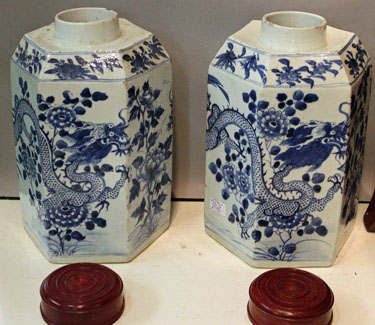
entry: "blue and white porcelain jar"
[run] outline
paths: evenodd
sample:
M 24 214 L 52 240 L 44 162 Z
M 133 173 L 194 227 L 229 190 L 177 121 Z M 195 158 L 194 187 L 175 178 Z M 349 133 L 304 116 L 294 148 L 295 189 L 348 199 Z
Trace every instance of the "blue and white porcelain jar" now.
M 253 21 L 236 33 L 228 38 L 210 65 L 208 79 L 206 165 L 205 222 L 207 233 L 250 265 L 255 267 L 306 266 L 330 266 L 334 260 L 353 227 L 358 199 L 358 187 L 361 176 L 371 79 L 370 57 L 355 34 L 327 26 L 324 18 L 313 14 L 298 12 L 277 12 L 265 15 L 261 21 Z
M 155 36 L 124 19 L 118 19 L 115 12 L 100 8 L 81 8 L 64 11 L 56 15 L 55 23 L 26 34 L 20 42 L 11 59 L 11 80 L 13 103 L 13 115 L 17 165 L 24 226 L 32 239 L 49 261 L 61 263 L 81 261 L 108 262 L 125 262 L 131 260 L 161 234 L 168 226 L 170 222 L 172 130 L 171 66 L 168 54 Z

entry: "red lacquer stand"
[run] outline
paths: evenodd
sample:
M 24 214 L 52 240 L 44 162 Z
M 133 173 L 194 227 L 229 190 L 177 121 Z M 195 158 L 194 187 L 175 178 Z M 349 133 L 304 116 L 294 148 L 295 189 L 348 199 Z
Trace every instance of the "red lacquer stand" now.
M 366 212 L 364 216 L 364 223 L 365 227 L 368 232 L 375 232 L 375 190 L 371 200 Z
M 280 268 L 263 273 L 253 281 L 249 289 L 250 299 L 247 308 L 249 318 L 254 325 L 287 325 L 291 324 L 298 325 L 327 325 L 331 324 L 333 315 L 332 310 L 334 299 L 333 293 L 326 283 L 318 277 L 311 273 L 298 269 Z
M 121 278 L 114 272 L 110 269 L 102 265 L 90 263 L 77 263 L 62 267 L 51 273 L 42 283 L 40 290 L 42 300 L 40 307 L 43 318 L 47 324 L 56 325 L 76 325 L 80 324 L 101 325 L 108 325 L 112 324 L 120 317 L 123 312 L 125 304 L 123 293 L 123 284 Z

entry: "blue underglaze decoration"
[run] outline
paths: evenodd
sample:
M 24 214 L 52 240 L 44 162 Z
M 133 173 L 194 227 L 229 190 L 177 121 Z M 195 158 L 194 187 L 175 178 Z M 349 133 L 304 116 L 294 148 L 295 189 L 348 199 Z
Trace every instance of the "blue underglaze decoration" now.
M 25 42 L 23 47 L 19 44 L 16 51 L 15 52 L 15 59 L 18 64 L 24 68 L 30 73 L 32 74 L 36 74 L 40 72 L 42 67 L 42 65 L 46 59 L 46 56 L 42 53 L 34 48 L 30 51 L 28 42 Z
M 326 80 L 325 74 L 328 72 L 335 76 L 339 73 L 337 69 L 342 69 L 343 64 L 341 60 L 329 60 L 325 59 L 319 63 L 315 60 L 308 60 L 304 61 L 309 65 L 305 65 L 295 69 L 294 67 L 290 65 L 290 60 L 283 58 L 278 60 L 282 64 L 282 68 L 275 68 L 271 70 L 277 77 L 277 82 L 279 85 L 286 84 L 292 87 L 302 82 L 309 84 L 312 89 L 314 85 L 314 78 L 318 78 L 324 81 Z
M 90 249 L 89 233 L 95 229 L 105 228 L 107 221 L 100 215 L 103 209 L 109 210 L 110 200 L 117 198 L 121 189 L 129 178 L 129 168 L 123 165 L 111 166 L 111 155 L 128 155 L 133 148 L 126 131 L 128 126 L 120 110 L 118 123 L 93 123 L 84 121 L 80 117 L 98 101 L 106 101 L 109 97 L 104 93 L 84 88 L 79 95 L 65 90 L 62 95 L 62 102 L 58 102 L 54 96 L 45 97 L 38 93 L 37 98 L 39 116 L 30 103 L 27 81 L 19 80 L 22 96 L 15 95 L 13 113 L 15 140 L 17 149 L 18 175 L 24 180 L 29 180 L 28 187 L 31 203 L 38 212 L 38 218 L 45 228 L 50 252 L 56 256 L 73 254 L 83 249 Z M 106 182 L 107 174 L 116 172 L 120 175 L 113 187 L 107 187 Z M 42 185 L 44 193 L 42 197 Z
M 242 51 L 241 54 L 235 54 L 233 47 L 233 43 L 229 42 L 227 44 L 228 48 L 226 52 L 218 54 L 216 57 L 217 61 L 214 65 L 215 66 L 226 70 L 230 70 L 233 74 L 238 66 L 244 70 L 245 75 L 245 79 L 249 78 L 252 72 L 257 73 L 260 77 L 264 85 L 267 81 L 266 74 L 267 68 L 263 65 L 258 63 L 259 59 L 259 54 L 254 52 L 247 53 L 246 47 L 242 47 Z
M 350 118 L 349 136 L 351 140 L 348 146 L 347 153 L 347 159 L 346 164 L 341 167 L 345 172 L 346 176 L 344 188 L 344 196 L 345 194 L 344 205 L 342 215 L 342 223 L 347 224 L 356 216 L 356 207 L 358 202 L 359 186 L 361 178 L 363 163 L 365 142 L 367 123 L 367 113 L 366 109 L 370 96 L 371 75 L 372 69 L 370 65 L 366 70 L 360 82 L 352 96 Z
M 340 123 L 313 121 L 304 124 L 298 117 L 298 112 L 307 109 L 315 103 L 319 102 L 319 96 L 315 93 L 305 93 L 299 90 L 294 92 L 290 98 L 283 92 L 279 93 L 273 102 L 259 100 L 255 90 L 241 94 L 243 102 L 248 108 L 248 115 L 244 114 L 229 106 L 229 102 L 222 108 L 208 100 L 208 112 L 206 146 L 207 151 L 223 146 L 223 156 L 209 163 L 209 169 L 217 183 L 221 184 L 222 199 L 226 201 L 230 198 L 234 202 L 227 219 L 231 223 L 237 225 L 241 238 L 261 243 L 254 249 L 255 259 L 290 261 L 303 258 L 304 252 L 298 250 L 298 246 L 304 241 L 318 241 L 328 244 L 319 238 L 327 235 L 329 231 L 320 217 L 316 216 L 316 212 L 323 211 L 328 202 L 332 201 L 336 193 L 342 189 L 342 176 L 341 171 L 345 156 L 349 116 L 342 108 L 349 104 L 345 102 L 338 106 L 339 111 L 346 118 Z M 332 152 L 337 162 L 337 173 L 330 176 L 318 171 Z M 300 180 L 283 181 L 293 171 L 303 167 L 310 167 Z M 268 170 L 264 168 L 267 163 L 271 166 L 272 175 L 266 176 Z M 323 187 L 327 189 L 325 194 L 320 193 Z
M 135 172 L 131 181 L 132 184 L 130 190 L 129 203 L 137 202 L 137 206 L 131 215 L 136 221 L 137 235 L 135 238 L 135 245 L 139 246 L 158 229 L 161 214 L 164 210 L 163 205 L 168 196 L 164 186 L 171 183 L 171 178 L 168 172 L 167 163 L 172 153 L 171 149 L 172 145 L 172 134 L 161 142 L 160 135 L 160 129 L 159 125 L 165 122 L 170 129 L 172 126 L 172 115 L 165 117 L 165 109 L 157 104 L 157 100 L 162 90 L 152 88 L 147 80 L 140 89 L 133 86 L 128 90 L 129 101 L 128 102 L 128 109 L 130 110 L 129 123 L 135 120 L 139 122 L 139 130 L 133 137 L 131 144 L 136 150 L 137 154 L 132 163 L 132 167 Z
M 208 74 L 208 85 L 212 85 L 218 88 L 222 93 L 225 97 L 228 102 L 229 102 L 229 97 L 223 86 L 218 79 L 214 76 L 210 74 Z
M 97 80 L 98 78 L 96 73 L 104 74 L 104 67 L 110 71 L 113 72 L 114 69 L 122 69 L 122 65 L 119 63 L 119 59 L 115 57 L 100 57 L 96 54 L 92 52 L 92 60 L 88 61 L 81 57 L 77 55 L 72 58 L 62 59 L 52 58 L 48 60 L 48 63 L 53 64 L 55 67 L 44 72 L 47 74 L 52 74 L 57 76 L 61 80 L 82 80 L 86 79 Z
M 344 105 L 350 105 L 345 102 L 340 105 L 339 110 L 346 117 L 345 121 L 339 123 L 312 121 L 309 123 L 300 123 L 299 119 L 294 116 L 298 110 L 305 110 L 309 103 L 318 101 L 318 96 L 314 94 L 305 94 L 301 91 L 296 91 L 293 96 L 293 99 L 289 99 L 285 93 L 280 93 L 276 96 L 279 101 L 279 108 L 281 107 L 290 118 L 290 122 L 291 126 L 286 133 L 286 137 L 282 140 L 280 144 L 287 147 L 286 150 L 276 155 L 275 160 L 282 162 L 281 167 L 291 165 L 295 168 L 310 167 L 308 171 L 310 172 L 320 168 L 324 162 L 332 153 L 335 148 L 334 156 L 338 162 L 345 158 L 346 150 L 346 139 L 348 131 L 348 114 L 342 111 Z
M 157 65 L 156 61 L 163 59 L 161 58 L 167 59 L 168 57 L 165 52 L 165 51 L 160 42 L 154 35 L 150 41 L 144 41 L 141 46 L 136 49 L 132 50 L 132 54 L 124 54 L 123 59 L 128 62 L 129 62 L 132 67 L 131 70 L 132 73 L 139 74 L 144 72 Z
M 350 75 L 352 75 L 354 79 L 358 77 L 365 67 L 367 63 L 369 58 L 366 50 L 362 47 L 362 43 L 358 38 L 358 43 L 352 43 L 351 47 L 354 49 L 352 49 L 347 51 L 346 54 L 345 64 L 346 64 L 350 72 Z

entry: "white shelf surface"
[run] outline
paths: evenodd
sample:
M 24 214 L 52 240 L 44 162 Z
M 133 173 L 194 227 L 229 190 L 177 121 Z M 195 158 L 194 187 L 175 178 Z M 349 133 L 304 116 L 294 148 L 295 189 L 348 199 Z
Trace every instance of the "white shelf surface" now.
M 214 325 L 250 324 L 247 317 L 246 306 L 248 299 L 248 288 L 252 280 L 266 270 L 251 268 L 204 233 L 202 202 L 174 202 L 172 209 L 172 222 L 170 228 L 145 251 L 128 264 L 113 264 L 107 265 L 118 273 L 124 281 L 126 305 L 125 312 L 116 324 L 187 325 L 195 324 Z M 48 263 L 28 237 L 23 228 L 19 201 L 0 200 L 0 324 L 13 325 L 25 325 L 44 324 L 39 311 L 39 287 L 43 279 L 51 272 L 62 265 Z M 331 288 L 335 294 L 334 317 L 333 325 L 375 325 L 375 234 L 366 233 L 362 221 L 367 204 L 362 204 L 359 209 L 355 228 L 333 266 L 329 268 L 308 268 L 307 270 L 321 277 Z

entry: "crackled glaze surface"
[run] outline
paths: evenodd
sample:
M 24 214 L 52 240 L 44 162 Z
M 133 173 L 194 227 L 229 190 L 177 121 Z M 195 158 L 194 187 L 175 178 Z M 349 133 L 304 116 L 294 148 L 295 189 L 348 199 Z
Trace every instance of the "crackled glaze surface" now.
M 170 214 L 172 132 L 171 67 L 168 54 L 156 37 L 125 20 L 120 18 L 120 39 L 96 46 L 84 46 L 78 50 L 66 48 L 57 41 L 53 42 L 53 25 L 24 35 L 11 60 L 13 104 L 13 115 L 17 162 L 22 209 L 25 228 L 45 256 L 52 262 L 88 261 L 109 262 L 130 260 L 148 245 L 168 227 Z
M 370 88 L 371 68 L 368 55 L 358 38 L 353 34 L 327 27 L 328 43 L 324 48 L 306 53 L 280 53 L 255 45 L 260 31 L 260 22 L 254 20 L 242 30 L 229 38 L 212 61 L 208 77 L 205 216 L 206 231 L 226 247 L 252 266 L 263 267 L 296 266 L 330 266 L 352 228 L 358 200 L 358 187 L 361 176 Z

